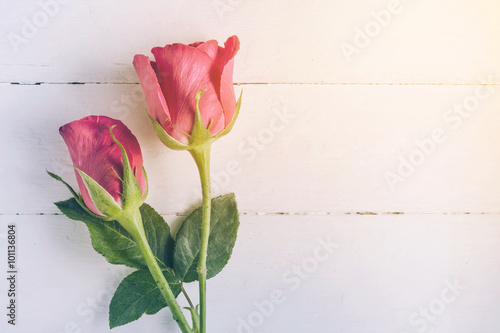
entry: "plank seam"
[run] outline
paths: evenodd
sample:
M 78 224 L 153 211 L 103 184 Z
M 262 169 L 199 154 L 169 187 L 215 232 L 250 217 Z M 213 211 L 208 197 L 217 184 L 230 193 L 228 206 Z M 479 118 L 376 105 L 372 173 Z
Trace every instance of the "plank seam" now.
M 330 216 L 353 215 L 369 216 L 388 215 L 472 215 L 476 216 L 481 215 L 500 215 L 500 212 L 381 212 L 361 211 L 356 212 L 240 212 L 239 215 L 246 216 Z M 57 213 L 20 213 L 10 214 L 0 213 L 0 216 L 63 216 L 64 214 L 55 212 Z M 188 216 L 188 214 L 183 213 L 168 212 L 159 214 L 163 215 Z
M 334 86 L 338 85 L 351 86 L 500 86 L 500 83 L 427 83 L 419 82 L 415 83 L 405 82 L 395 82 L 391 83 L 377 82 L 373 83 L 353 82 L 339 83 L 341 82 L 305 82 L 301 83 L 283 82 L 235 82 L 234 86 L 257 85 L 313 85 Z M 0 84 L 37 86 L 46 85 L 139 85 L 139 82 L 94 82 L 91 81 L 87 82 L 0 82 Z

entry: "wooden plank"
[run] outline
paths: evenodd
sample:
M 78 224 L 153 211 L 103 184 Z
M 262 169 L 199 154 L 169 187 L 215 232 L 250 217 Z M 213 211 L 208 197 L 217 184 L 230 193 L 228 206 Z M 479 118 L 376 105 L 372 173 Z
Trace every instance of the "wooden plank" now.
M 215 195 L 233 192 L 237 194 L 240 209 L 245 212 L 339 213 L 372 211 L 377 212 L 498 212 L 500 177 L 499 97 L 498 86 L 343 86 L 299 85 L 245 85 L 241 116 L 231 134 L 213 145 L 212 176 Z M 0 211 L 7 214 L 24 213 L 53 213 L 57 210 L 51 203 L 71 196 L 66 189 L 45 174 L 45 169 L 58 173 L 71 183 L 76 184 L 67 150 L 58 133 L 58 126 L 91 114 L 101 114 L 120 119 L 131 128 L 141 143 L 151 187 L 147 201 L 163 213 L 182 213 L 200 203 L 201 197 L 197 172 L 189 154 L 169 150 L 157 139 L 144 111 L 145 105 L 139 85 L 85 85 L 1 86 L 2 116 L 2 179 Z
M 242 41 L 235 68 L 236 90 L 244 89 L 242 113 L 232 133 L 213 146 L 212 173 L 214 195 L 236 192 L 242 223 L 233 255 L 226 269 L 209 283 L 209 332 L 391 332 L 408 333 L 417 331 L 498 333 L 499 265 L 500 151 L 500 50 L 498 45 L 500 4 L 493 0 L 383 0 L 361 1 L 323 0 L 273 0 L 149 1 L 140 5 L 120 1 L 28 0 L 0 4 L 1 23 L 0 56 L 0 253 L 0 265 L 6 273 L 7 225 L 16 225 L 18 245 L 18 320 L 15 331 L 67 333 L 108 332 L 108 305 L 115 288 L 132 269 L 110 265 L 92 249 L 85 225 L 60 216 L 53 202 L 69 198 L 68 190 L 47 176 L 44 169 L 56 172 L 75 185 L 71 162 L 58 130 L 59 125 L 95 113 L 122 119 L 140 140 L 151 187 L 147 201 L 162 213 L 175 231 L 186 213 L 201 203 L 198 175 L 189 154 L 167 150 L 156 137 L 145 113 L 145 101 L 131 62 L 135 53 L 149 54 L 151 47 L 174 42 L 188 43 L 213 38 L 222 41 L 236 33 Z M 179 332 L 167 309 L 157 315 L 145 317 L 115 332 L 162 331 Z M 8 280 L 1 278 L 0 302 L 7 305 Z M 186 286 L 191 295 L 197 295 L 197 285 Z M 13 330 L 2 320 L 0 332 Z
M 0 82 L 138 82 L 131 63 L 134 53 L 150 54 L 150 48 L 176 42 L 188 43 L 214 38 L 223 41 L 232 34 L 240 35 L 242 47 L 237 59 L 235 82 L 312 83 L 387 83 L 478 84 L 478 75 L 492 73 L 496 83 L 500 82 L 500 50 L 497 46 L 497 37 L 500 33 L 499 4 L 494 0 L 444 0 L 440 1 L 378 0 L 368 2 L 332 0 L 300 1 L 281 0 L 269 1 L 214 0 L 195 3 L 188 1 L 151 1 L 138 7 L 132 3 L 125 4 L 121 1 L 29 0 L 0 5 L 0 17 L 4 37 L 0 39 Z
M 238 327 L 248 325 L 252 331 L 241 328 L 239 332 L 330 332 L 332 327 L 341 332 L 412 332 L 431 327 L 438 331 L 463 333 L 476 332 L 495 333 L 499 329 L 497 307 L 500 290 L 498 283 L 500 276 L 500 227 L 497 216 L 465 215 L 441 215 L 317 216 L 242 216 L 238 240 L 230 262 L 223 272 L 209 282 L 209 329 L 215 332 L 238 332 Z M 18 244 L 18 332 L 107 332 L 108 300 L 120 281 L 131 270 L 110 265 L 91 248 L 88 233 L 84 225 L 61 216 L 0 216 L 0 248 L 5 249 L 7 225 L 16 224 Z M 116 331 L 127 332 L 165 330 L 177 332 L 168 310 L 163 310 L 159 315 L 143 318 Z M 168 223 L 179 224 L 177 216 L 165 216 Z M 0 289 L 6 290 L 6 279 L 0 279 Z M 196 285 L 188 285 L 189 292 L 196 295 Z M 0 255 L 0 265 L 5 268 L 6 256 Z M 5 300 L 7 295 L 2 291 L 0 299 Z M 3 320 L 0 324 L 3 330 L 7 325 Z

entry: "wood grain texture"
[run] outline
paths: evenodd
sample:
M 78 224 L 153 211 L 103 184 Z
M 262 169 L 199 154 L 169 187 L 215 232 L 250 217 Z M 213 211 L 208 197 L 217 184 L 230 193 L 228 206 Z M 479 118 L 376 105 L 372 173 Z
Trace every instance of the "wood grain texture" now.
M 231 134 L 213 145 L 212 174 L 215 195 L 236 192 L 241 211 L 253 214 L 263 212 L 307 213 L 390 212 L 455 213 L 459 212 L 498 213 L 500 178 L 500 135 L 497 127 L 500 120 L 498 91 L 500 87 L 490 86 L 493 92 L 490 97 L 479 102 L 477 108 L 467 113 L 466 119 L 454 110 L 454 105 L 464 103 L 480 88 L 483 93 L 489 88 L 480 86 L 341 86 L 319 85 L 244 85 L 244 102 L 240 118 Z M 61 124 L 92 114 L 102 114 L 123 120 L 137 136 L 142 146 L 151 186 L 148 202 L 163 213 L 182 213 L 201 200 L 199 181 L 190 154 L 167 150 L 157 139 L 144 111 L 145 106 L 139 85 L 49 85 L 33 86 L 1 85 L 0 90 L 2 106 L 2 149 L 9 158 L 3 161 L 3 172 L 10 176 L 3 179 L 1 210 L 7 214 L 57 212 L 52 202 L 71 196 L 66 188 L 46 175 L 46 168 L 76 185 L 68 152 L 57 130 Z M 435 142 L 434 132 L 442 128 L 442 133 Z
M 135 53 L 149 54 L 151 48 L 174 42 L 188 43 L 213 38 L 223 41 L 232 34 L 240 35 L 242 43 L 235 73 L 235 82 L 294 83 L 416 83 L 451 84 L 478 83 L 477 73 L 487 72 L 493 74 L 497 83 L 500 79 L 500 49 L 497 44 L 497 37 L 500 32 L 499 3 L 493 0 L 443 0 L 439 1 L 389 0 L 362 1 L 330 0 L 301 1 L 295 0 L 264 1 L 218 0 L 197 2 L 189 1 L 149 1 L 140 5 L 116 0 L 109 1 L 67 0 L 56 9 L 46 10 L 35 0 L 29 0 L 17 5 L 3 4 L 0 12 L 4 38 L 0 39 L 0 77 L 2 82 L 138 82 L 130 63 Z
M 227 268 L 209 282 L 209 330 L 215 332 L 236 332 L 242 320 L 255 326 L 251 328 L 256 332 L 270 333 L 279 332 L 415 332 L 424 325 L 410 322 L 423 319 L 419 308 L 428 308 L 434 319 L 427 322 L 428 328 L 437 327 L 440 332 L 470 333 L 480 327 L 487 333 L 496 333 L 499 289 L 498 282 L 499 266 L 491 264 L 499 261 L 500 228 L 497 216 L 413 216 L 243 216 L 237 244 Z M 70 221 L 61 216 L 1 216 L 0 227 L 3 231 L 7 223 L 16 223 L 20 240 L 19 262 L 22 266 L 19 275 L 20 303 L 21 313 L 17 330 L 7 332 L 63 332 L 67 323 L 73 323 L 83 332 L 107 332 L 107 304 L 118 283 L 130 270 L 111 265 L 91 249 L 88 232 L 82 223 Z M 168 311 L 162 310 L 158 315 L 145 317 L 134 323 L 115 330 L 124 333 L 145 329 L 177 332 Z M 259 305 L 265 304 L 277 290 L 281 292 L 278 303 L 266 310 L 259 310 Z M 166 220 L 176 226 L 177 216 L 165 216 Z M 441 298 L 448 300 L 442 313 L 439 306 Z M 5 239 L 1 239 L 1 246 L 5 247 Z M 458 287 L 453 290 L 449 289 L 450 284 Z M 194 284 L 189 290 L 196 293 Z
M 288 332 L 387 333 L 439 332 L 444 333 L 498 333 L 500 214 L 500 49 L 498 45 L 500 4 L 493 0 L 384 0 L 362 1 L 334 0 L 238 0 L 125 2 L 116 0 L 29 0 L 0 4 L 0 153 L 0 267 L 6 267 L 6 224 L 15 223 L 19 230 L 19 322 L 15 328 L 0 320 L 0 331 L 11 333 L 109 333 L 107 307 L 112 293 L 129 270 L 110 265 L 92 249 L 86 227 L 59 214 L 52 202 L 70 198 L 67 190 L 44 173 L 49 169 L 76 185 L 66 147 L 58 133 L 58 126 L 94 113 L 118 118 L 131 128 L 141 144 L 151 187 L 147 202 L 161 212 L 176 231 L 185 214 L 201 203 L 198 174 L 189 154 L 167 150 L 156 137 L 146 115 L 143 95 L 131 63 L 134 54 L 150 54 L 150 48 L 176 42 L 188 43 L 214 38 L 221 42 L 234 33 L 242 40 L 235 67 L 236 90 L 244 90 L 242 111 L 232 133 L 214 145 L 212 160 L 213 192 L 217 195 L 235 191 L 241 216 L 241 227 L 234 252 L 227 268 L 209 283 L 209 332 L 264 333 Z M 168 309 L 112 332 L 162 331 L 177 332 Z M 0 278 L 0 304 L 6 304 L 6 279 Z M 329 241 L 336 245 L 325 250 Z

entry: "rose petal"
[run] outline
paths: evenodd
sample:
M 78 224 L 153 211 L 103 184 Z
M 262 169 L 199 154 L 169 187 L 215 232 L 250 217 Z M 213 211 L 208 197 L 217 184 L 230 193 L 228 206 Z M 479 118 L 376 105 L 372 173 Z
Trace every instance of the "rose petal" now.
M 215 60 L 217 57 L 219 47 L 217 41 L 215 40 L 211 40 L 203 43 L 197 43 L 196 46 L 197 49 L 202 51 L 206 53 L 209 57 Z
M 206 53 L 200 49 L 201 44 L 196 48 L 187 45 L 179 44 L 168 45 L 164 48 L 154 48 L 152 51 L 157 62 L 158 69 L 157 73 L 168 107 L 171 112 L 172 122 L 174 129 L 172 137 L 183 143 L 188 143 L 188 139 L 182 132 L 190 134 L 193 126 L 196 101 L 196 95 L 200 89 L 205 91 L 200 100 L 200 108 L 204 125 L 207 126 L 211 123 L 218 126 L 221 117 L 223 113 L 223 109 L 220 103 L 213 80 L 212 71 L 214 60 Z
M 236 100 L 233 83 L 233 79 L 234 57 L 239 49 L 240 44 L 237 36 L 232 36 L 227 39 L 224 48 L 219 48 L 218 58 L 217 59 L 217 66 L 221 76 L 219 87 L 219 98 L 224 110 L 224 128 L 231 122 L 235 110 Z
M 172 129 L 171 116 L 156 74 L 156 63 L 150 61 L 149 57 L 142 55 L 136 55 L 134 58 L 133 63 L 139 78 L 147 102 L 149 115 L 160 123 L 167 132 Z

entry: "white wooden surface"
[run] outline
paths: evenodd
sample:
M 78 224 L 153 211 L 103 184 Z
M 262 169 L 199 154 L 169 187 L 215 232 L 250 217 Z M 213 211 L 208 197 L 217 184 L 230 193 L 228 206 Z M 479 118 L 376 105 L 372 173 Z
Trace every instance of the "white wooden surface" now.
M 253 1 L 234 0 L 134 2 L 78 0 L 28 0 L 0 4 L 0 110 L 1 114 L 0 273 L 6 275 L 6 225 L 17 224 L 19 241 L 18 325 L 11 327 L 1 312 L 0 331 L 22 333 L 108 333 L 107 308 L 110 296 L 128 269 L 110 265 L 92 249 L 85 226 L 59 215 L 52 202 L 69 198 L 67 190 L 44 174 L 48 168 L 75 184 L 66 147 L 58 133 L 58 126 L 90 114 L 102 114 L 124 120 L 141 142 L 151 187 L 148 202 L 160 211 L 176 230 L 185 212 L 201 202 L 195 168 L 188 154 L 166 150 L 156 138 L 144 112 L 145 103 L 131 63 L 134 53 L 148 54 L 152 46 L 217 38 L 221 42 L 234 33 L 240 37 L 242 47 L 235 61 L 235 89 L 244 91 L 242 113 L 232 133 L 214 145 L 212 173 L 215 193 L 236 192 L 242 222 L 235 251 L 226 269 L 209 283 L 209 332 L 336 332 L 340 333 L 387 332 L 495 333 L 499 331 L 500 286 L 500 92 L 499 3 L 493 0 Z M 161 331 L 178 332 L 167 309 L 113 332 Z M 5 277 L 0 281 L 1 309 L 7 303 Z M 333 242 L 330 253 L 320 245 Z M 271 299 L 277 301 L 272 310 L 268 306 Z

